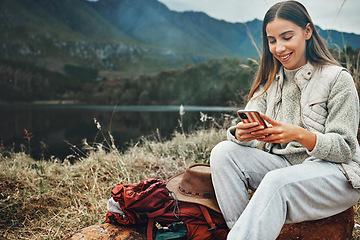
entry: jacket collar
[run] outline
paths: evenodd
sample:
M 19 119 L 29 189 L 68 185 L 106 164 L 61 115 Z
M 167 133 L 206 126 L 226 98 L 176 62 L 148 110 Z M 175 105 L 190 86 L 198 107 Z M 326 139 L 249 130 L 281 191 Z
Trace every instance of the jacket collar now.
M 295 76 L 296 79 L 298 79 L 300 75 L 302 77 L 300 78 L 308 81 L 311 79 L 315 69 L 314 70 L 314 66 L 311 63 L 307 62 L 304 66 L 299 69 Z M 275 77 L 275 80 L 280 82 L 281 83 L 283 82 L 284 74 L 284 68 L 285 67 L 281 66 L 279 71 L 277 73 Z

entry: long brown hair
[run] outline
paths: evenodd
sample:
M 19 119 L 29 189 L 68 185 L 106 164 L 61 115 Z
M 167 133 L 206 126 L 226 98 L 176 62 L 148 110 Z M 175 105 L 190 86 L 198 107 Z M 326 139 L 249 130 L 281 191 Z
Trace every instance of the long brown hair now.
M 248 99 L 250 100 L 261 85 L 266 85 L 265 91 L 261 94 L 265 93 L 270 86 L 281 66 L 281 64 L 272 54 L 269 49 L 269 45 L 267 37 L 266 28 L 267 24 L 277 18 L 279 18 L 290 21 L 305 30 L 308 23 L 313 30 L 311 38 L 306 42 L 306 59 L 312 64 L 316 66 L 322 66 L 326 64 L 332 64 L 339 65 L 335 59 L 332 56 L 327 47 L 325 42 L 317 31 L 309 14 L 304 6 L 300 3 L 293 0 L 286 1 L 277 3 L 270 8 L 265 15 L 262 25 L 262 30 L 263 48 L 260 66 L 259 65 L 258 73 L 252 85 Z

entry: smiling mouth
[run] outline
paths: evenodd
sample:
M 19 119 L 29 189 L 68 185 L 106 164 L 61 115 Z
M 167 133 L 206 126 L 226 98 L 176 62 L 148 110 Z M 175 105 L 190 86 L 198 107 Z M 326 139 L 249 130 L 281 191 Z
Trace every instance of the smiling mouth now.
M 280 60 L 283 61 L 287 61 L 285 60 L 289 59 L 292 54 L 293 53 L 289 53 L 289 54 L 283 56 L 279 56 Z

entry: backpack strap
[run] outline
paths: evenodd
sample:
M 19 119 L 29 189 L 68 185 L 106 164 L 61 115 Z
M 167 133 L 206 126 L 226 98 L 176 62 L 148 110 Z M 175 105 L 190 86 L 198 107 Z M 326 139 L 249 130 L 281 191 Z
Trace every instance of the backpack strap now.
M 153 240 L 153 229 L 155 221 L 155 219 L 153 218 L 149 218 L 147 228 L 147 240 Z
M 208 230 L 209 231 L 216 229 L 217 227 L 214 222 L 213 222 L 211 217 L 206 207 L 199 204 L 198 205 L 202 212 L 204 216 L 206 221 L 210 227 Z
M 169 207 L 171 207 L 174 202 L 174 206 L 173 213 L 174 217 L 180 221 L 180 211 L 179 207 L 178 200 L 174 192 L 168 189 L 170 195 L 173 200 L 168 202 L 163 208 L 158 209 L 158 210 L 147 214 L 148 218 L 149 218 L 148 222 L 147 231 L 147 240 L 152 240 L 153 238 L 153 228 L 155 221 L 155 217 L 157 217 L 163 215 Z
M 169 201 L 169 203 L 167 203 L 165 207 L 158 209 L 158 210 L 147 214 L 148 218 L 149 218 L 147 228 L 147 240 L 152 240 L 153 238 L 153 229 L 155 221 L 155 217 L 163 215 L 167 209 L 168 208 L 173 204 L 173 201 Z

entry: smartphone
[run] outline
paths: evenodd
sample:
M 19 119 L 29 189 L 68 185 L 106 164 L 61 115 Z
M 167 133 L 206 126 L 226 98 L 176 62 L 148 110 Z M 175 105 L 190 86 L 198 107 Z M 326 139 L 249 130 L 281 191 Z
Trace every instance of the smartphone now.
M 264 120 L 260 115 L 259 112 L 255 111 L 242 110 L 238 110 L 237 113 L 242 122 L 246 123 L 257 122 L 261 125 L 265 126 L 263 127 L 266 128 L 267 128 L 267 126 Z

